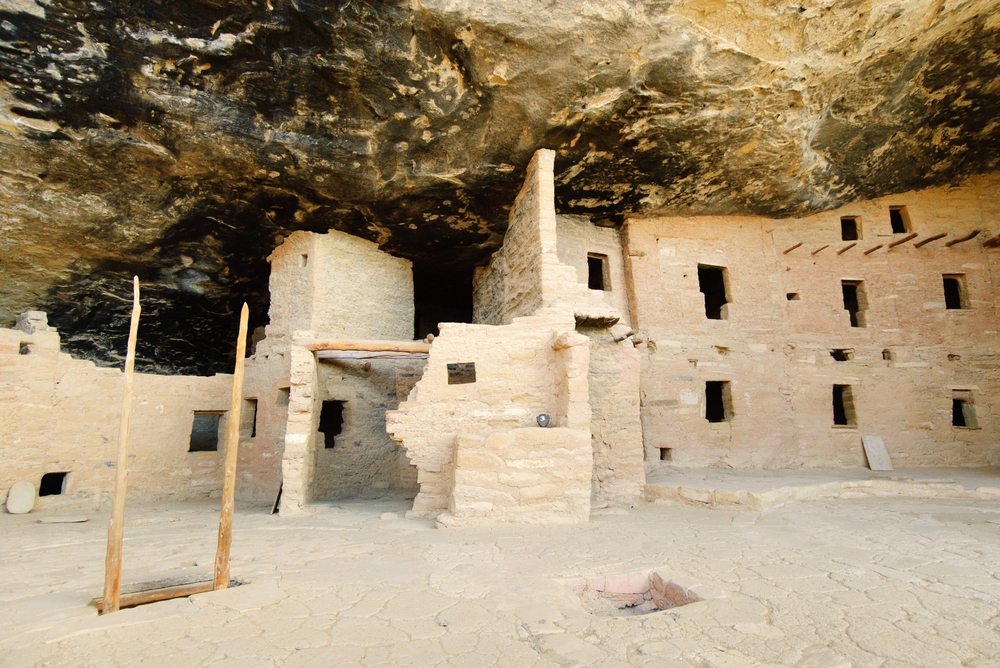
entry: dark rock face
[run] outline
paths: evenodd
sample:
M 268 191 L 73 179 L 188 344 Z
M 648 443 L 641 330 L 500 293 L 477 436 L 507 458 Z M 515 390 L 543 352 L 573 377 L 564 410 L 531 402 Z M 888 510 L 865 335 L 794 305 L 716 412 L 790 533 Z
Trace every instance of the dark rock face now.
M 130 306 L 129 277 L 137 273 L 145 288 L 138 367 L 170 372 L 205 373 L 230 370 L 238 306 L 248 300 L 255 326 L 266 323 L 268 254 L 290 230 L 342 230 L 376 241 L 387 251 L 409 258 L 427 276 L 467 277 L 499 244 L 526 163 L 538 147 L 557 149 L 557 199 L 563 212 L 590 215 L 596 224 L 618 224 L 629 214 L 757 213 L 784 216 L 806 214 L 861 199 L 951 182 L 1000 168 L 1000 23 L 994 3 L 745 0 L 553 2 L 320 2 L 316 0 L 138 0 L 134 1 L 0 0 L 0 326 L 27 308 L 46 310 L 72 353 L 119 365 Z

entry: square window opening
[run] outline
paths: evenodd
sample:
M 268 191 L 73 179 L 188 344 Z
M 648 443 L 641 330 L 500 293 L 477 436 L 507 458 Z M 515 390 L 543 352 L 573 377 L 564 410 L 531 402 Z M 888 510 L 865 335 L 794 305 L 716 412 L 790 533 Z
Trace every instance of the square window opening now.
M 706 412 L 705 416 L 709 423 L 713 423 L 726 422 L 732 419 L 730 381 L 706 381 L 705 390 Z
M 789 301 L 796 301 L 800 300 L 800 296 L 799 293 L 795 292 L 789 292 L 791 293 L 786 293 L 786 300 Z
M 668 461 L 666 462 L 672 461 L 672 448 L 659 448 L 659 460 L 662 461 Z
M 298 264 L 299 267 L 306 267 L 308 263 L 308 253 L 303 253 L 299 255 Z
M 345 402 L 336 400 L 330 400 L 322 402 L 319 425 L 319 431 L 324 434 L 325 444 L 325 449 L 333 449 L 335 446 L 335 437 L 341 434 L 343 430 L 344 418 L 344 406 Z
M 952 424 L 954 427 L 975 429 L 978 428 L 978 420 L 971 390 L 954 390 L 952 400 Z
M 841 230 L 842 240 L 847 241 L 856 241 L 861 239 L 859 220 L 857 217 L 841 217 Z
M 844 280 L 842 283 L 842 288 L 844 304 L 844 308 L 849 311 L 851 327 L 862 328 L 866 327 L 866 321 L 865 312 L 867 309 L 867 300 L 863 281 Z
M 953 274 L 949 275 L 943 275 L 943 284 L 946 309 L 953 310 L 958 310 L 968 308 L 964 284 L 964 276 L 959 274 Z
M 902 234 L 909 233 L 911 227 L 908 214 L 905 206 L 890 206 L 889 211 L 891 229 L 894 234 Z
M 610 291 L 611 287 L 608 272 L 608 259 L 607 255 L 592 253 L 588 253 L 587 259 L 588 265 L 588 288 L 592 290 Z
M 718 320 L 725 319 L 726 314 L 723 307 L 730 302 L 728 297 L 726 269 L 721 267 L 702 265 L 698 264 L 699 289 L 704 295 L 706 315 L 708 319 Z
M 43 475 L 39 485 L 38 497 L 47 496 L 60 495 L 64 494 L 67 476 L 67 472 L 51 472 Z
M 882 359 L 885 361 L 894 361 L 895 357 L 894 353 L 889 349 L 884 349 L 882 352 Z
M 467 384 L 476 382 L 476 372 L 474 363 L 455 363 L 453 364 L 447 364 L 448 384 Z
M 278 392 L 277 392 L 275 405 L 278 407 L 286 407 L 289 405 L 290 389 L 288 386 L 283 388 L 279 388 Z
M 257 398 L 245 398 L 242 415 L 243 428 L 240 430 L 244 432 L 249 431 L 249 438 L 256 438 L 257 424 L 257 412 L 258 402 Z
M 19 355 L 26 355 L 33 354 L 34 350 L 34 345 L 29 342 L 21 342 L 19 348 Z
M 833 385 L 832 400 L 834 425 L 843 426 L 855 426 L 857 423 L 852 386 L 848 385 Z
M 211 452 L 218 451 L 219 431 L 220 420 L 222 413 L 218 412 L 194 412 L 193 421 L 190 439 L 189 452 Z
M 838 362 L 842 362 L 852 360 L 854 359 L 854 349 L 833 349 L 830 353 L 833 359 Z

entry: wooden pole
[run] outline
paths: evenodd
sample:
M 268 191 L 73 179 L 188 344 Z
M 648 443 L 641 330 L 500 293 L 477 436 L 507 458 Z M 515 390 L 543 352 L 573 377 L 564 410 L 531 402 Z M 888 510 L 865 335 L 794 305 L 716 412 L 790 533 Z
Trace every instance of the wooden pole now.
M 235 480 L 239 435 L 241 424 L 242 392 L 246 338 L 248 326 L 248 306 L 244 303 L 241 312 L 239 331 L 236 349 L 236 356 L 231 403 L 227 428 L 224 476 L 217 551 L 213 581 L 213 589 L 218 590 L 227 588 L 230 580 L 229 560 L 232 537 L 232 524 L 234 508 Z
M 141 311 L 139 300 L 139 282 L 137 276 L 133 276 L 133 304 L 124 372 L 124 384 L 115 481 L 111 518 L 109 523 L 106 559 L 106 569 L 102 607 L 105 614 L 119 610 L 124 511 L 128 471 L 128 443 L 133 397 L 133 378 L 135 351 L 139 318 Z

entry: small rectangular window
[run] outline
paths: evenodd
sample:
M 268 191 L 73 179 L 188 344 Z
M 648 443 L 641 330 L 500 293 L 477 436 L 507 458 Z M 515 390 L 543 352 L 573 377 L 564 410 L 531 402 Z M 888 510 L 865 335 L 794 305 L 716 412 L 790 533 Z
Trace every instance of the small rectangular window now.
M 335 437 L 342 433 L 344 418 L 344 402 L 335 400 L 331 400 L 322 402 L 319 425 L 319 431 L 324 434 L 325 446 L 326 449 L 331 449 L 335 447 Z
M 716 320 L 725 319 L 723 308 L 729 302 L 726 285 L 727 281 L 726 271 L 724 267 L 709 266 L 698 264 L 699 289 L 703 293 L 705 302 L 706 318 Z
M 830 352 L 832 358 L 836 361 L 840 362 L 852 360 L 854 357 L 854 349 L 835 349 Z
M 705 389 L 706 411 L 706 419 L 710 422 L 715 423 L 729 421 L 732 415 L 731 406 L 731 400 L 730 383 L 727 381 L 707 381 Z
M 800 300 L 800 296 L 799 293 L 793 292 L 789 292 L 791 293 L 786 293 L 786 300 L 791 301 L 795 301 Z
M 245 433 L 249 431 L 249 438 L 256 437 L 257 412 L 258 402 L 257 398 L 245 398 L 242 413 L 242 422 L 241 431 Z
M 217 412 L 194 412 L 190 441 L 189 452 L 218 451 L 218 436 L 221 413 Z
M 19 355 L 28 355 L 33 353 L 33 344 L 29 342 L 21 342 L 19 348 Z
M 299 262 L 298 260 L 299 267 L 306 267 L 308 263 L 308 253 L 302 253 L 299 257 Z
M 852 386 L 848 385 L 833 385 L 833 409 L 834 425 L 848 426 L 852 426 L 857 424 Z
M 447 364 L 448 384 L 467 384 L 476 382 L 476 372 L 474 363 L 456 363 L 454 364 Z
M 952 423 L 953 427 L 970 428 L 974 429 L 979 427 L 971 390 L 953 390 L 952 409 Z
M 901 206 L 891 206 L 889 210 L 891 229 L 894 234 L 904 234 L 910 232 L 910 222 L 908 214 L 905 207 Z
M 606 255 L 591 253 L 588 256 L 588 289 L 595 290 L 610 291 L 610 281 L 608 278 L 608 259 Z
M 279 388 L 278 392 L 277 392 L 275 405 L 278 407 L 287 407 L 289 404 L 290 388 L 286 387 L 284 388 Z
M 844 305 L 845 310 L 849 310 L 851 327 L 855 327 L 862 328 L 866 327 L 865 311 L 867 310 L 867 300 L 863 281 L 843 280 L 842 286 Z
M 659 448 L 659 457 L 660 461 L 672 461 L 672 448 Z
M 967 301 L 965 297 L 964 280 L 964 276 L 959 274 L 943 275 L 943 284 L 946 309 L 952 309 L 957 310 L 967 308 Z
M 859 220 L 857 217 L 841 217 L 841 228 L 842 240 L 849 241 L 855 241 L 861 239 Z
M 884 349 L 882 352 L 882 357 L 884 361 L 894 361 L 895 357 L 891 349 Z

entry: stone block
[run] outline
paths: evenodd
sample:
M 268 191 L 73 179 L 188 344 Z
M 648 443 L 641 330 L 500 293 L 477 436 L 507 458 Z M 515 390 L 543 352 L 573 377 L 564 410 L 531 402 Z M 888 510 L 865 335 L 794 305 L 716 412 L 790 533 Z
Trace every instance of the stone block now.
M 13 484 L 8 492 L 6 502 L 6 509 L 9 514 L 25 514 L 31 512 L 34 506 L 36 498 L 36 490 L 34 484 L 28 481 L 21 480 Z

